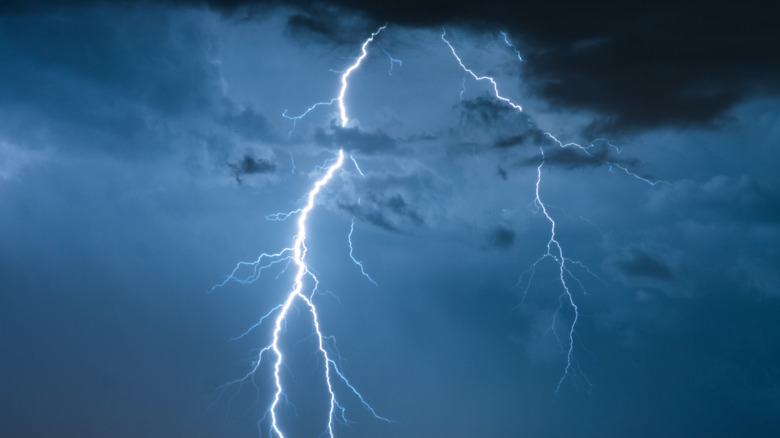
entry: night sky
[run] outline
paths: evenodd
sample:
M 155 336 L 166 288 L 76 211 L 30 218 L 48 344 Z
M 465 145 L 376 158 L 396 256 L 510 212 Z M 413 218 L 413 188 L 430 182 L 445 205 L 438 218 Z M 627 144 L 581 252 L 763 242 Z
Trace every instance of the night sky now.
M 235 340 L 290 293 L 295 267 L 279 262 L 252 284 L 222 283 L 238 263 L 291 246 L 296 233 L 295 215 L 286 221 L 265 220 L 267 215 L 296 210 L 341 148 L 351 157 L 325 186 L 309 216 L 306 261 L 320 283 L 313 297 L 328 349 L 348 379 L 387 422 L 374 418 L 338 379 L 334 390 L 349 422 L 335 424 L 336 437 L 777 437 L 780 433 L 780 9 L 767 3 L 710 4 L 661 1 L 639 6 L 618 2 L 395 1 L 271 2 L 226 1 L 104 2 L 11 1 L 0 1 L 0 428 L 2 437 L 192 437 L 269 437 L 268 406 L 273 396 L 272 355 L 265 355 L 253 379 L 225 386 L 247 374 L 271 338 L 272 321 Z M 276 410 L 286 437 L 319 437 L 327 427 L 328 398 L 310 312 L 300 301 L 290 311 L 280 343 L 286 357 L 281 373 L 288 396 Z M 568 260 L 565 279 L 578 310 L 571 366 L 566 376 L 568 331 L 575 314 L 563 293 L 557 261 L 544 257 L 552 228 L 534 197 L 543 152 L 539 196 L 556 224 L 555 235 Z M 336 106 L 319 106 L 294 123 L 289 117 L 337 96 L 342 73 L 360 53 L 360 44 L 385 23 L 360 68 L 351 75 L 345 99 L 350 122 L 342 128 Z M 495 78 L 500 94 L 523 106 L 522 113 L 496 98 L 490 85 L 467 76 L 441 38 L 443 31 L 469 69 Z M 353 252 L 376 285 L 350 260 L 349 233 L 354 220 Z

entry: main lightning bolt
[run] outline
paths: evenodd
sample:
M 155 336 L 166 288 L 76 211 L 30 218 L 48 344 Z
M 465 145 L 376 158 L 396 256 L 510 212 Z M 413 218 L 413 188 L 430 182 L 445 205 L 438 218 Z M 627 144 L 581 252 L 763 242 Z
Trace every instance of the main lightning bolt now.
M 368 45 L 388 26 L 385 24 L 372 33 L 370 37 L 364 41 L 361 47 L 361 54 L 349 68 L 342 72 L 340 93 L 337 96 L 327 101 L 323 101 L 315 103 L 307 108 L 304 112 L 297 116 L 290 116 L 287 109 L 282 114 L 283 117 L 293 121 L 293 125 L 287 136 L 291 135 L 295 128 L 297 121 L 303 118 L 320 106 L 329 106 L 337 103 L 339 110 L 339 117 L 342 127 L 346 127 L 349 121 L 344 100 L 348 86 L 348 80 L 353 71 L 359 68 L 361 64 L 368 54 Z M 385 51 L 391 59 L 391 72 L 393 62 L 402 62 L 394 59 Z
M 254 262 L 239 262 L 228 277 L 221 283 L 214 286 L 212 292 L 232 280 L 241 283 L 252 283 L 258 279 L 262 271 L 280 263 L 293 264 L 296 270 L 292 288 L 284 301 L 273 308 L 236 339 L 242 338 L 275 314 L 271 342 L 260 350 L 249 371 L 242 377 L 223 385 L 239 384 L 252 379 L 259 368 L 264 357 L 270 355 L 274 357 L 273 374 L 275 385 L 274 397 L 260 423 L 270 418 L 269 434 L 281 438 L 285 436 L 280 426 L 278 410 L 282 399 L 286 399 L 280 373 L 285 359 L 279 343 L 285 328 L 287 316 L 294 303 L 303 302 L 310 312 L 318 349 L 324 364 L 324 379 L 329 395 L 328 418 L 324 433 L 334 438 L 334 420 L 346 422 L 345 408 L 338 403 L 335 387 L 338 382 L 346 387 L 374 417 L 386 421 L 390 420 L 377 414 L 361 394 L 347 379 L 329 353 L 320 325 L 320 320 L 313 299 L 317 291 L 318 279 L 306 264 L 306 253 L 307 221 L 319 194 L 345 162 L 345 152 L 339 149 L 337 158 L 323 168 L 324 174 L 316 181 L 306 197 L 306 202 L 303 207 L 290 212 L 266 215 L 268 221 L 282 221 L 297 214 L 297 233 L 291 246 L 276 253 L 263 253 Z M 311 106 L 300 116 L 292 117 L 282 114 L 295 122 L 319 106 L 338 103 L 341 126 L 345 127 L 349 121 L 344 101 L 348 85 L 348 78 L 360 65 L 367 55 L 367 47 L 386 26 L 385 24 L 372 34 L 362 45 L 361 54 L 341 76 L 341 87 L 338 96 L 327 102 L 320 102 Z M 351 258 L 360 268 L 363 275 L 372 283 L 377 284 L 364 270 L 362 264 L 354 258 L 351 238 L 355 227 L 353 218 L 348 238 Z M 304 293 L 304 284 L 308 277 L 314 284 L 308 293 Z M 239 278 L 238 273 L 249 267 L 252 274 Z M 358 172 L 363 175 L 354 158 L 350 156 Z

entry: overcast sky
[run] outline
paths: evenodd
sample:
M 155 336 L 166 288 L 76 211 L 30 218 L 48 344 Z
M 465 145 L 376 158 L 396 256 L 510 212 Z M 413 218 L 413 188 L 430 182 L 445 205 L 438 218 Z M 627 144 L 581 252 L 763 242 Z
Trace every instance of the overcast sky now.
M 307 262 L 320 281 L 314 299 L 328 347 L 351 382 L 389 423 L 373 418 L 344 384 L 335 388 L 350 423 L 334 426 L 337 437 L 686 437 L 777 436 L 780 431 L 780 30 L 777 7 L 742 2 L 739 8 L 655 2 L 640 9 L 617 2 L 528 4 L 399 1 L 372 6 L 364 2 L 74 2 L 66 8 L 55 2 L 0 2 L 0 433 L 8 437 L 269 437 L 268 406 L 273 396 L 271 355 L 250 383 L 222 386 L 248 373 L 274 327 L 268 323 L 233 341 L 283 300 L 292 286 L 293 269 L 276 264 L 252 284 L 222 283 L 237 264 L 292 245 L 296 221 L 267 221 L 268 214 L 295 210 L 341 148 L 355 159 L 347 161 L 320 195 L 309 218 Z M 287 437 L 318 437 L 326 428 L 328 402 L 309 312 L 300 302 L 291 310 L 281 343 L 287 357 L 282 373 L 290 404 L 277 408 Z M 571 366 L 567 369 L 568 332 L 575 318 L 552 258 L 544 258 L 552 229 L 536 199 L 537 171 L 545 154 L 538 194 L 556 224 L 555 236 L 568 259 L 566 281 L 578 310 Z M 296 122 L 288 118 L 338 96 L 342 71 L 354 63 L 364 40 L 385 23 L 360 68 L 351 75 L 345 101 L 350 121 L 342 128 L 336 106 L 321 105 Z M 445 36 L 474 74 L 494 77 L 501 95 L 524 107 L 521 113 L 495 97 L 493 87 L 466 74 L 440 36 Z M 351 261 L 348 237 L 354 219 L 353 252 L 376 285 Z

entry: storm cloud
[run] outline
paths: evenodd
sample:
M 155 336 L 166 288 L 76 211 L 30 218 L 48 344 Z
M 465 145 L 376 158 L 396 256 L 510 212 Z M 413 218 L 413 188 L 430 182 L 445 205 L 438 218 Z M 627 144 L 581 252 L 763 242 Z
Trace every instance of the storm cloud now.
M 371 3 L 352 1 L 305 2 L 208 1 L 209 6 L 239 16 L 244 7 L 292 6 L 302 12 L 290 18 L 294 27 L 319 34 L 328 39 L 342 41 L 344 28 L 335 24 L 341 13 L 353 12 L 378 24 L 387 23 L 415 27 L 463 26 L 482 31 L 505 30 L 517 39 L 527 66 L 526 72 L 543 99 L 566 107 L 596 111 L 602 114 L 604 128 L 627 131 L 667 125 L 683 126 L 715 123 L 727 111 L 750 97 L 780 94 L 780 32 L 776 25 L 780 17 L 780 7 L 762 2 L 749 2 L 739 7 L 725 4 L 700 5 L 661 1 L 630 7 L 616 0 L 594 3 L 559 2 L 510 3 L 499 1 L 478 2 L 398 1 L 387 3 Z
M 583 3 L 215 1 L 150 1 L 0 2 L 0 298 L 0 395 L 2 436 L 232 437 L 268 435 L 267 405 L 274 393 L 272 351 L 258 354 L 273 334 L 267 321 L 294 283 L 295 269 L 283 262 L 266 266 L 253 284 L 225 280 L 235 268 L 291 247 L 309 191 L 343 150 L 345 161 L 313 200 L 306 231 L 307 288 L 329 351 L 350 384 L 333 379 L 348 424 L 334 423 L 337 437 L 453 436 L 543 437 L 777 436 L 780 429 L 780 274 L 777 269 L 780 244 L 780 104 L 777 8 L 764 5 L 723 5 Z M 310 308 L 299 300 L 280 334 L 285 361 L 279 371 L 289 403 L 276 411 L 288 436 L 320 436 L 326 426 L 328 399 Z M 350 121 L 342 128 L 336 106 L 320 105 L 295 122 L 285 117 L 337 96 L 342 73 L 355 60 L 366 37 L 386 22 L 344 95 Z M 521 113 L 495 99 L 492 87 L 465 75 L 440 37 L 443 26 L 467 64 L 480 74 L 495 75 L 501 93 L 524 105 Z M 375 420 L 350 388 L 356 388 L 388 422 Z M 257 367 L 258 373 L 243 384 L 227 384 Z M 499 31 L 505 31 L 523 58 L 519 60 Z

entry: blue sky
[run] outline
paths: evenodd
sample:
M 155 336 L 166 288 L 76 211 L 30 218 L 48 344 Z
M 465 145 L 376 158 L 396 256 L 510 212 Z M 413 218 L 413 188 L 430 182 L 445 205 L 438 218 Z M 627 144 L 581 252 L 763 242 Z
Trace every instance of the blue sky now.
M 299 5 L 174 2 L 164 4 L 83 2 L 70 7 L 10 3 L 0 10 L 0 80 L 0 321 L 4 335 L 0 344 L 0 429 L 4 436 L 157 437 L 268 436 L 268 420 L 262 420 L 273 392 L 268 368 L 260 368 L 252 384 L 221 386 L 246 374 L 269 339 L 269 324 L 233 342 L 290 291 L 292 272 L 272 268 L 251 286 L 231 282 L 209 294 L 239 262 L 291 245 L 296 223 L 265 220 L 265 215 L 299 209 L 306 193 L 341 147 L 355 158 L 363 174 L 348 160 L 318 198 L 309 223 L 307 262 L 321 283 L 314 299 L 330 347 L 349 380 L 391 424 L 373 418 L 343 386 L 336 391 L 351 423 L 336 425 L 336 436 L 775 436 L 780 426 L 780 347 L 778 343 L 780 210 L 780 133 L 774 15 L 746 7 L 716 36 L 711 29 L 729 11 L 715 7 L 689 28 L 670 18 L 665 35 L 652 34 L 661 10 L 616 12 L 615 25 L 597 13 L 578 10 L 551 18 L 545 6 L 487 13 L 461 4 L 446 14 L 430 4 L 373 7 L 345 2 Z M 291 312 L 282 342 L 288 358 L 282 375 L 293 407 L 278 408 L 287 437 L 319 436 L 327 423 L 327 398 L 306 308 Z M 551 226 L 534 200 L 540 151 L 545 153 L 539 195 L 556 223 L 556 237 L 572 264 L 567 279 L 579 311 L 570 374 L 564 378 L 572 307 L 558 308 L 562 291 L 556 263 L 548 257 L 528 272 L 546 250 Z M 345 100 L 351 122 L 341 128 L 336 107 L 322 105 L 294 124 L 285 117 L 337 96 L 341 72 L 353 63 L 365 38 L 387 21 L 360 68 L 351 76 Z M 496 78 L 501 94 L 524 107 L 521 113 L 495 99 L 491 88 L 466 76 L 441 38 L 443 29 L 469 69 Z M 354 218 L 353 251 L 377 284 L 371 284 L 349 258 L 348 234 Z M 591 149 L 561 148 L 544 133 Z M 622 171 L 619 167 L 661 184 L 651 185 Z M 524 60 L 504 43 L 505 30 Z

